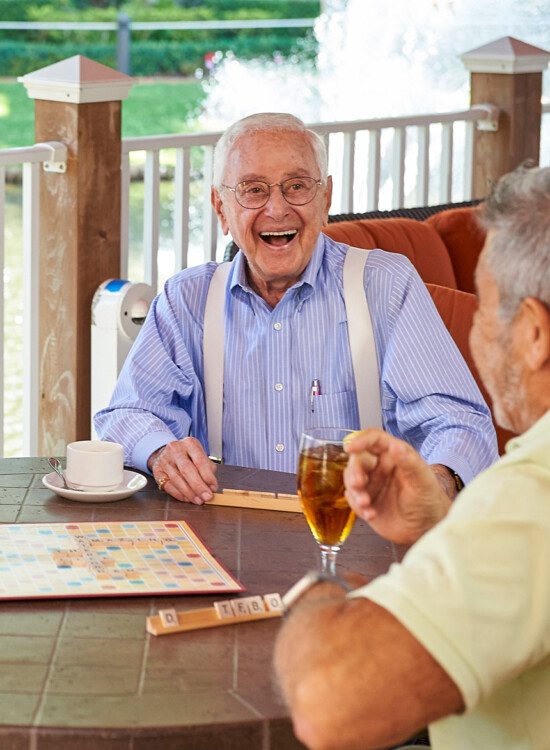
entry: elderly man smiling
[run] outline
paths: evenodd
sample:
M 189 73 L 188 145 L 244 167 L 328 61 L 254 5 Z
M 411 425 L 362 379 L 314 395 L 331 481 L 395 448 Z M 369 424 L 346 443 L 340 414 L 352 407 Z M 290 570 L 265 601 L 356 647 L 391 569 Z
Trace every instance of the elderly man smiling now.
M 377 364 L 373 383 L 354 373 L 347 325 L 349 318 L 343 292 L 343 268 L 348 248 L 325 237 L 321 230 L 327 219 L 332 187 L 323 140 L 296 118 L 285 114 L 258 114 L 239 121 L 225 132 L 215 149 L 212 201 L 225 235 L 229 233 L 240 249 L 231 265 L 227 282 L 213 294 L 215 263 L 187 269 L 172 277 L 156 300 L 123 369 L 109 406 L 95 417 L 99 436 L 124 444 L 127 464 L 152 472 L 159 486 L 176 498 L 200 504 L 210 499 L 216 486 L 215 467 L 209 459 L 209 431 L 216 409 L 205 398 L 209 378 L 223 371 L 223 383 L 219 388 L 222 454 L 225 463 L 290 472 L 296 471 L 298 439 L 303 427 L 329 424 L 358 429 L 360 422 L 356 386 L 381 393 L 378 421 L 392 434 L 404 439 L 420 451 L 451 498 L 461 480 L 466 483 L 496 459 L 496 441 L 489 412 L 466 366 L 443 325 L 424 286 L 411 264 L 404 257 L 376 250 L 369 253 L 360 294 L 368 303 Z M 213 296 L 222 304 L 213 328 L 222 329 L 221 361 L 205 367 L 204 356 L 211 348 L 212 327 L 205 326 L 205 311 Z
M 522 435 L 506 444 L 506 455 L 463 490 L 451 506 L 422 459 L 410 446 L 376 429 L 360 433 L 349 445 L 350 459 L 345 476 L 348 497 L 353 508 L 382 535 L 397 542 L 416 542 L 402 560 L 384 575 L 346 595 L 336 582 L 301 583 L 301 596 L 281 632 L 276 649 L 276 667 L 292 712 L 297 734 L 307 746 L 315 749 L 360 750 L 385 747 L 406 738 L 428 723 L 433 750 L 547 750 L 550 746 L 550 517 L 550 168 L 517 171 L 501 179 L 485 208 L 485 223 L 490 231 L 475 274 L 479 303 L 471 334 L 472 354 L 494 403 L 499 424 Z

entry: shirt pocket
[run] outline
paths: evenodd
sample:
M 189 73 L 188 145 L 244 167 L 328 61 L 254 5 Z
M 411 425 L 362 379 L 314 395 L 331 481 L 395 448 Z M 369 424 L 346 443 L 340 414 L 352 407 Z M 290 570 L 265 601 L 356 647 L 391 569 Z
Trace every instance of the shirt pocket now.
M 359 429 L 359 422 L 357 402 L 355 391 L 343 391 L 338 393 L 328 394 L 324 394 L 313 397 L 313 405 L 314 411 L 309 410 L 305 422 L 306 427 L 337 427 L 351 429 Z

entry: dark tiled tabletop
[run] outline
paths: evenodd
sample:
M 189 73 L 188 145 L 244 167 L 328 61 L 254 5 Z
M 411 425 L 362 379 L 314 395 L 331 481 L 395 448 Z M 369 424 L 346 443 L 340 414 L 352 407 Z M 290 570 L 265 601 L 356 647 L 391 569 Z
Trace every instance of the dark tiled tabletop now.
M 203 750 L 290 750 L 303 747 L 293 736 L 290 723 L 272 680 L 271 659 L 274 639 L 281 621 L 276 619 L 157 637 L 145 633 L 145 618 L 162 608 L 191 609 L 210 605 L 218 596 L 193 596 L 0 601 L 0 750 Z M 142 520 L 183 520 L 189 523 L 220 562 L 246 586 L 246 596 L 284 591 L 317 562 L 317 548 L 303 517 L 299 514 L 209 506 L 196 507 L 174 501 L 159 492 L 152 481 L 133 497 L 112 503 L 84 504 L 62 499 L 44 488 L 40 479 L 50 470 L 45 459 L 0 459 L 0 523 Z M 339 569 L 358 570 L 371 577 L 384 572 L 399 552 L 358 521 L 340 554 Z M 241 480 L 248 488 L 287 490 L 294 479 L 243 470 Z

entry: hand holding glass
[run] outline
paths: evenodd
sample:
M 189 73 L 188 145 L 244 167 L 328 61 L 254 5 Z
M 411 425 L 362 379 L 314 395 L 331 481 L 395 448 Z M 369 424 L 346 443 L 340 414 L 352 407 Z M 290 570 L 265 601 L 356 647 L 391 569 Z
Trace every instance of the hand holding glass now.
M 344 452 L 344 439 L 354 431 L 337 428 L 313 428 L 302 433 L 299 450 L 298 480 L 298 492 L 304 513 L 311 530 L 320 547 L 322 571 L 334 575 L 336 558 L 338 551 L 350 532 L 355 520 L 355 515 L 352 511 L 345 496 L 343 473 L 348 461 L 348 454 Z

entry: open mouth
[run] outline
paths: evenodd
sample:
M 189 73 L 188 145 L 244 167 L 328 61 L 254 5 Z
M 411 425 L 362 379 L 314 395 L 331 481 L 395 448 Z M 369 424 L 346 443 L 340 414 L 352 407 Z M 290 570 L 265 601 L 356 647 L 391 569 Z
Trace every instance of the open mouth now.
M 297 234 L 297 230 L 293 229 L 289 230 L 260 232 L 260 236 L 264 242 L 274 247 L 282 247 L 288 244 Z

